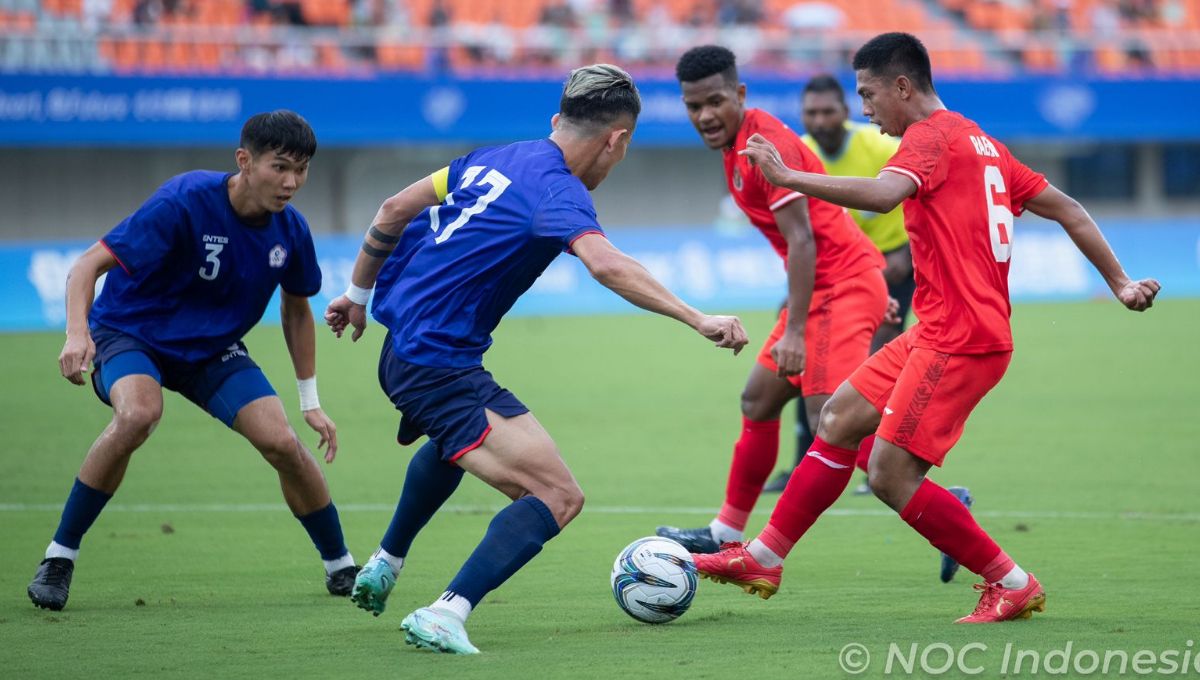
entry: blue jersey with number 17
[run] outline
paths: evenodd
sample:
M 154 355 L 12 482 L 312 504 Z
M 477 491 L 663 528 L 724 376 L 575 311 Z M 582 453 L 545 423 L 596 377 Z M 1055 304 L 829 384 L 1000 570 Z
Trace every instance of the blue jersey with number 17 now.
M 400 244 L 384 264 L 376 281 L 373 317 L 391 331 L 394 353 L 401 361 L 430 367 L 463 367 L 478 366 L 502 317 L 560 253 L 569 250 L 571 242 L 588 233 L 602 233 L 587 187 L 569 170 L 559 146 L 547 139 L 479 149 L 450 163 L 445 201 L 422 212 L 404 231 Z

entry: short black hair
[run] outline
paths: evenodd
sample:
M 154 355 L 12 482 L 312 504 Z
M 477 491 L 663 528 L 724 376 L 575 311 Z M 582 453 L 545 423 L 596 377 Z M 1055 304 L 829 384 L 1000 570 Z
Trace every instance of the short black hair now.
M 640 95 L 631 76 L 621 68 L 608 64 L 594 64 L 573 70 L 564 86 L 560 102 L 560 115 L 575 123 L 598 126 L 611 124 L 622 116 L 628 115 L 636 122 L 641 110 Z
M 853 70 L 866 70 L 876 75 L 888 77 L 907 76 L 920 91 L 928 93 L 934 92 L 929 54 L 921 41 L 911 34 L 899 32 L 891 32 L 876 36 L 861 47 L 856 53 L 853 60 Z
M 830 74 L 820 74 L 811 78 L 807 83 L 803 90 L 802 96 L 811 93 L 834 93 L 843 104 L 845 103 L 845 95 L 844 90 L 838 80 Z
M 314 131 L 305 119 L 293 111 L 281 109 L 275 111 L 256 114 L 246 121 L 241 131 L 240 146 L 255 156 L 267 151 L 272 151 L 301 160 L 311 159 L 315 155 L 317 143 Z
M 704 45 L 689 49 L 679 59 L 676 66 L 676 77 L 681 82 L 695 82 L 709 77 L 716 74 L 722 75 L 725 81 L 730 84 L 736 86 L 739 82 L 735 54 L 727 48 L 717 45 Z

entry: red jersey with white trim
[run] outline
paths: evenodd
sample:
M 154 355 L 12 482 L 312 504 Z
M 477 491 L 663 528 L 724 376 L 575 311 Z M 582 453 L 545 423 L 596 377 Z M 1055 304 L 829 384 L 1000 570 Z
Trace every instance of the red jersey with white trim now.
M 768 240 L 777 253 L 786 261 L 788 245 L 775 220 L 774 211 L 799 198 L 807 200 L 816 253 L 814 288 L 823 288 L 873 268 L 882 269 L 885 263 L 880 253 L 843 208 L 772 184 L 765 179 L 760 170 L 736 152 L 745 148 L 747 139 L 757 132 L 777 147 L 784 162 L 789 168 L 825 174 L 823 164 L 798 136 L 783 123 L 766 112 L 752 108 L 747 110 L 733 146 L 724 150 L 724 169 L 731 194 L 739 207 Z
M 899 150 L 881 171 L 902 174 L 917 183 L 917 191 L 904 202 L 905 225 L 910 237 L 916 284 L 912 307 L 920 322 L 913 346 L 954 354 L 972 354 L 1012 350 L 1008 277 L 1013 235 L 1013 217 L 1023 212 L 1024 204 L 1048 186 L 1044 176 L 1021 164 L 1003 144 L 986 135 L 977 124 L 955 112 L 940 110 L 905 130 Z

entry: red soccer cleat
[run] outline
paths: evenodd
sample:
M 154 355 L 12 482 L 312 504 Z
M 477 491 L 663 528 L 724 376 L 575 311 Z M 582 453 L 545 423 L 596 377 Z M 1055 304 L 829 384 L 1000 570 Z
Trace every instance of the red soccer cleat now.
M 770 568 L 761 566 L 748 550 L 745 543 L 732 542 L 722 544 L 719 552 L 708 554 L 692 554 L 697 571 L 701 577 L 706 578 L 718 583 L 729 583 L 739 586 L 748 594 L 758 594 L 763 600 L 768 599 L 778 591 L 781 582 L 782 566 Z
M 975 583 L 974 588 L 982 592 L 979 602 L 973 613 L 956 621 L 956 623 L 989 623 L 1031 618 L 1034 611 L 1043 612 L 1045 608 L 1045 592 L 1033 574 L 1028 573 L 1029 581 L 1024 589 L 1006 589 L 997 584 Z

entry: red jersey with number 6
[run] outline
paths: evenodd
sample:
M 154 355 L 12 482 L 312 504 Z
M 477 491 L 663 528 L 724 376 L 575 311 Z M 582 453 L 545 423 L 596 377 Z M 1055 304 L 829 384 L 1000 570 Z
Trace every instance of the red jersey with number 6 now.
M 1001 144 L 984 133 L 977 124 L 955 112 L 940 110 L 905 130 L 899 150 L 881 171 L 898 173 L 915 181 L 918 190 L 904 201 L 905 226 L 910 237 L 916 284 L 912 307 L 919 320 L 914 346 L 952 354 L 975 354 L 1012 350 L 1008 277 L 1013 237 L 1013 217 L 1022 213 L 1024 204 L 1048 186 L 1044 176 L 1023 165 Z

